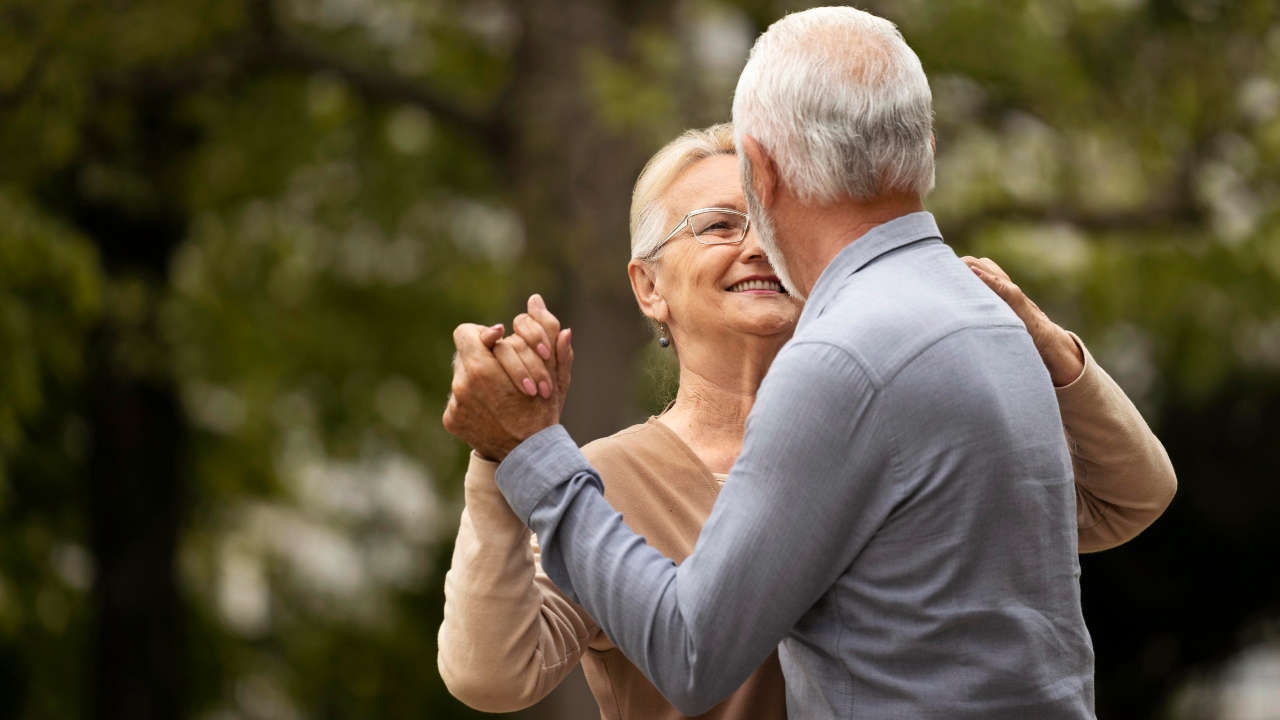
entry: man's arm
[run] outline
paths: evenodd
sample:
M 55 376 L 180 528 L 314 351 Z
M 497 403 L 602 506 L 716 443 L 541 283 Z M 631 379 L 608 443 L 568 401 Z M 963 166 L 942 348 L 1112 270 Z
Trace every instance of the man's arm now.
M 822 343 L 788 345 L 776 359 L 748 422 L 743 453 L 735 465 L 691 556 L 678 568 L 629 529 L 601 495 L 602 482 L 561 426 L 541 431 L 514 449 L 499 468 L 496 480 L 513 509 L 539 535 L 544 570 L 567 595 L 581 603 L 609 637 L 635 663 L 678 710 L 691 715 L 706 711 L 732 693 L 761 663 L 798 620 L 831 586 L 885 519 L 896 501 L 889 466 L 889 444 L 881 438 L 880 395 L 862 367 L 844 351 Z

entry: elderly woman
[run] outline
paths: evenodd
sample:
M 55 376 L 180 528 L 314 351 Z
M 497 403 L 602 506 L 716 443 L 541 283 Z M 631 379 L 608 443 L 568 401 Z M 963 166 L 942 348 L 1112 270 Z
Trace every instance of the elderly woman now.
M 726 476 L 742 448 L 745 422 L 768 366 L 794 330 L 801 305 L 785 292 L 749 226 L 730 126 L 687 132 L 655 155 L 637 181 L 631 209 L 632 258 L 627 270 L 641 311 L 658 325 L 661 344 L 677 355 L 680 371 L 677 399 L 659 416 L 583 447 L 583 452 L 605 481 L 605 497 L 649 543 L 679 564 L 691 553 Z M 446 604 L 439 640 L 439 670 L 451 693 L 474 708 L 493 712 L 521 710 L 543 698 L 581 662 L 604 719 L 682 717 L 634 665 L 613 646 L 583 609 L 565 598 L 540 569 L 536 539 L 510 509 L 494 483 L 495 464 L 473 454 L 466 478 L 464 510 L 452 563 L 445 582 Z M 1103 550 L 1131 539 L 1158 517 L 1173 497 L 1177 482 L 1166 453 L 1122 391 L 1092 359 L 1078 339 L 1050 322 L 991 261 L 965 258 L 975 272 L 1024 319 L 1054 380 L 1075 471 L 1080 552 Z M 703 718 L 785 718 L 784 681 L 776 650 L 739 690 Z M 548 396 L 548 384 L 521 357 L 533 352 L 548 360 L 551 351 L 536 333 L 522 332 L 505 339 L 504 368 L 527 393 Z M 535 297 L 530 312 L 545 312 Z

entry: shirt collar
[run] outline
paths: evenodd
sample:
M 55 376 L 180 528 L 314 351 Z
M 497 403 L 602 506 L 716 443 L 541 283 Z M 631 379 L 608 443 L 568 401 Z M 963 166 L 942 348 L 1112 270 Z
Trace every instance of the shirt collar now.
M 834 296 L 846 279 L 882 255 L 920 240 L 942 237 L 935 219 L 931 212 L 921 211 L 899 217 L 877 226 L 841 250 L 823 271 L 814 286 L 806 303 L 806 314 L 820 313 Z

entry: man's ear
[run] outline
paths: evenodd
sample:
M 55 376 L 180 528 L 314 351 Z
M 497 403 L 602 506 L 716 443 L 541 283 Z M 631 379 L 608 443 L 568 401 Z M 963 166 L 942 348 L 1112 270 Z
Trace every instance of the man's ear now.
M 666 322 L 668 317 L 668 309 L 665 301 L 659 293 L 657 287 L 656 268 L 653 263 L 648 263 L 634 259 L 628 263 L 628 272 L 636 299 L 643 314 L 658 322 Z
M 751 180 L 752 190 L 762 205 L 766 208 L 772 207 L 777 192 L 778 174 L 777 168 L 771 156 L 750 134 L 742 136 L 742 149 L 751 165 Z
M 936 155 L 936 150 L 937 146 L 936 139 L 936 135 L 931 132 L 930 141 L 930 145 L 932 154 Z

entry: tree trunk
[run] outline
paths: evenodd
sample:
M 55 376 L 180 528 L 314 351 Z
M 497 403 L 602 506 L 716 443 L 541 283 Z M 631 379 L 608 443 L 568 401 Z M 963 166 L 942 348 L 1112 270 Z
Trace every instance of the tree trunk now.
M 90 468 L 92 537 L 98 575 L 95 587 L 96 634 L 92 656 L 94 675 L 92 715 L 99 720 L 175 720 L 182 716 L 183 678 L 182 612 L 174 569 L 180 517 L 179 459 L 183 422 L 171 388 L 136 381 L 120 382 L 101 369 L 93 385 L 91 404 L 95 446 Z
M 632 187 L 651 150 L 644 141 L 603 125 L 582 69 L 584 51 L 590 49 L 615 56 L 627 53 L 632 31 L 648 20 L 666 23 L 671 16 L 670 2 L 643 3 L 643 18 L 633 17 L 640 10 L 601 0 L 531 0 L 522 4 L 525 38 L 517 63 L 517 76 L 503 116 L 511 138 L 508 166 L 527 227 L 531 258 L 556 273 L 556 288 L 539 288 L 573 331 L 576 357 L 574 381 L 563 422 L 580 443 L 613 433 L 637 419 L 636 358 L 648 335 L 625 274 L 629 251 L 628 211 Z
M 671 16 L 671 3 L 664 1 L 631 5 L 603 0 L 527 0 L 520 5 L 525 34 L 518 60 L 513 90 L 504 108 L 503 121 L 510 135 L 508 162 L 517 202 L 525 218 L 531 259 L 554 272 L 557 287 L 525 287 L 543 292 L 552 308 L 574 332 L 575 362 L 573 385 L 562 421 L 580 445 L 615 432 L 640 419 L 635 383 L 639 350 L 649 337 L 633 297 L 626 271 L 629 254 L 628 212 L 632 186 L 650 151 L 641 140 L 604 127 L 581 66 L 587 49 L 618 57 L 628 52 L 632 31 L 646 20 L 666 24 Z M 527 712 L 525 717 L 578 719 L 598 715 L 579 671 L 540 705 Z
M 94 128 L 80 164 L 62 176 L 50 193 L 83 232 L 94 240 L 112 286 L 138 283 L 146 288 L 142 305 L 126 320 L 112 312 L 109 292 L 106 315 L 88 346 L 87 412 L 94 442 L 87 472 L 91 547 L 97 573 L 94 585 L 89 715 L 98 720 L 177 720 L 185 715 L 187 655 L 183 631 L 184 606 L 176 575 L 176 558 L 185 501 L 183 460 L 188 429 L 168 367 L 166 348 L 156 318 L 156 299 L 163 296 L 171 254 L 186 234 L 187 220 L 178 201 L 169 195 L 140 211 L 86 196 L 77 179 L 78 166 L 104 158 L 117 162 L 130 156 Z M 195 140 L 174 115 L 175 98 L 166 92 L 145 92 L 129 100 L 136 113 L 128 149 L 146 177 L 163 178 L 173 175 L 169 163 Z

